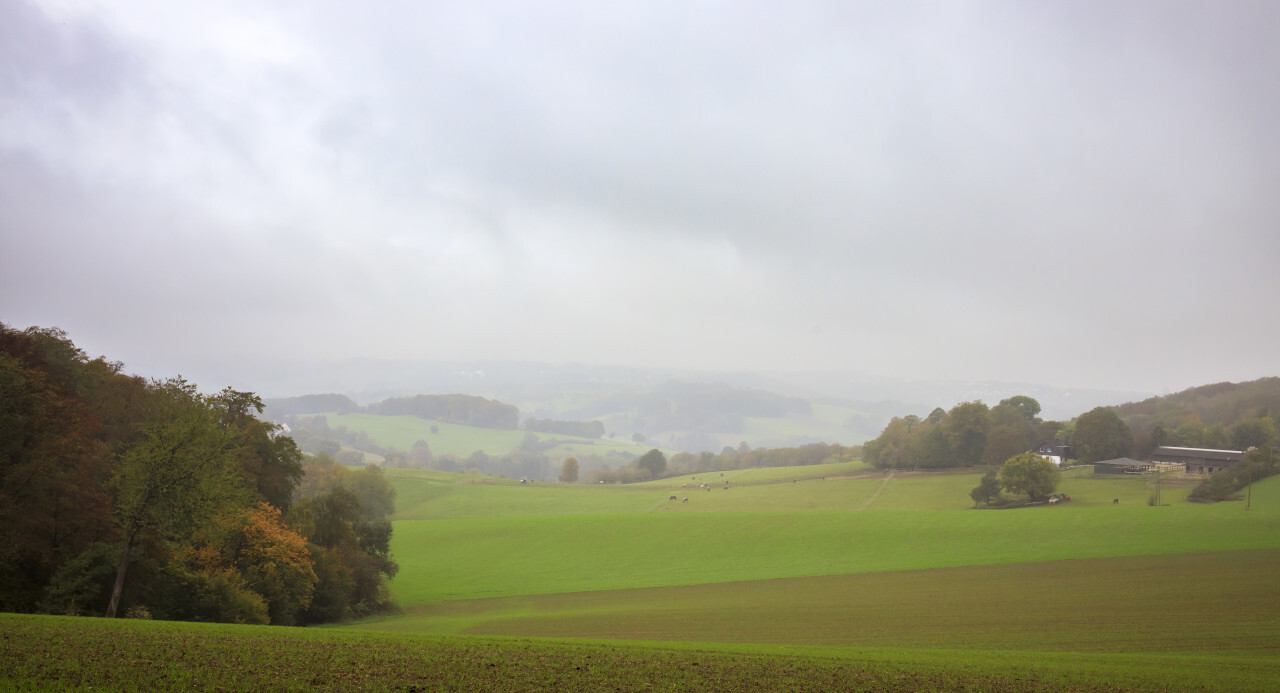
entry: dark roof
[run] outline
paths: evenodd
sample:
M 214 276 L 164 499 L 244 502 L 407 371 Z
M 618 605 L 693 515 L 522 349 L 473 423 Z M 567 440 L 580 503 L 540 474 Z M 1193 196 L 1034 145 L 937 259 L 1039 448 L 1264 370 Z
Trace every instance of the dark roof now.
M 1231 461 L 1239 461 L 1243 455 L 1242 451 L 1161 446 L 1152 451 L 1152 459 L 1156 461 L 1212 460 Z
M 1151 463 L 1131 459 L 1126 457 L 1094 462 L 1093 464 L 1098 465 L 1125 466 L 1130 466 L 1147 467 L 1152 466 Z

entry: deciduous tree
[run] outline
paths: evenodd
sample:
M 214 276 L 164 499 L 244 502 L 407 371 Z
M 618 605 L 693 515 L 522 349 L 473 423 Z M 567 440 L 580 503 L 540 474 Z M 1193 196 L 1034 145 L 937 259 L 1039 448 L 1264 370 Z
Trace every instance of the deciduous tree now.
M 1279 439 L 1272 417 L 1262 417 L 1236 424 L 1232 429 L 1231 442 L 1233 449 L 1244 451 L 1254 447 L 1261 448 L 1274 446 Z
M 115 517 L 121 534 L 122 551 L 107 611 L 108 618 L 115 615 L 126 576 L 131 551 L 141 532 L 152 531 L 164 538 L 187 535 L 232 503 L 243 503 L 247 492 L 237 468 L 238 438 L 235 430 L 220 425 L 219 411 L 189 383 L 180 377 L 153 383 L 147 415 L 140 438 L 125 450 L 111 485 L 114 492 Z
M 946 436 L 951 453 L 953 466 L 975 466 L 981 462 L 981 455 L 986 446 L 987 436 L 990 427 L 989 410 L 981 401 L 957 404 L 949 413 L 942 425 L 943 431 Z
M 651 478 L 658 478 L 666 470 L 667 462 L 665 455 L 659 450 L 655 448 L 650 450 L 638 459 L 636 463 L 636 468 L 645 472 Z
M 1122 457 L 1129 455 L 1133 444 L 1131 433 L 1128 428 L 1110 407 L 1098 407 L 1078 417 L 1071 439 L 1072 454 L 1084 464 Z
M 995 465 L 1020 453 L 1027 451 L 1029 447 L 1025 433 L 1020 427 L 1006 425 L 995 427 L 988 436 L 986 446 L 983 451 L 982 460 L 984 464 Z
M 563 483 L 575 483 L 579 477 L 579 461 L 574 457 L 568 457 L 563 462 L 561 472 L 559 476 L 559 481 Z
M 973 489 L 970 493 L 971 498 L 977 503 L 989 504 L 1000 496 L 1001 486 L 997 471 L 991 470 L 984 475 L 981 480 L 979 485 Z
M 197 568 L 209 574 L 227 571 L 239 572 L 246 587 L 261 596 L 267 608 L 271 623 L 289 625 L 294 623 L 299 612 L 310 605 L 317 577 L 313 569 L 313 560 L 304 538 L 283 523 L 280 509 L 266 503 L 260 503 L 256 507 L 242 508 L 225 514 L 209 527 L 199 532 L 190 554 Z
M 1041 406 L 1039 402 L 1033 398 L 1022 395 L 1018 395 L 1000 401 L 998 406 L 1005 405 L 1009 406 L 1017 410 L 1029 426 L 1035 427 L 1041 422 L 1038 416 L 1041 410 Z
M 1025 493 L 1033 501 L 1038 501 L 1046 498 L 1055 490 L 1060 478 L 1060 472 L 1054 464 L 1045 458 L 1035 453 L 1024 453 L 1006 461 L 1000 471 L 1000 484 L 1007 490 L 1013 493 Z

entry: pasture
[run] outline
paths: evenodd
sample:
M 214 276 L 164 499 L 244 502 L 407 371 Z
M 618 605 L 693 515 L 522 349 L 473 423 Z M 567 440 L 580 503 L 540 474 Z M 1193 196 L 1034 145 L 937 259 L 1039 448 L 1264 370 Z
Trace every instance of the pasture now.
M 403 570 L 392 586 L 403 606 L 461 599 L 745 581 L 768 579 L 1126 556 L 1280 548 L 1280 523 L 1274 505 L 1264 509 L 1256 488 L 1254 510 L 1244 513 L 1239 502 L 1204 506 L 1184 503 L 1165 507 L 1125 504 L 1047 506 L 1010 510 L 902 510 L 867 511 L 797 510 L 742 511 L 753 489 L 735 487 L 728 491 L 692 492 L 688 503 L 668 501 L 665 490 L 651 496 L 653 511 L 612 514 L 545 514 L 396 522 L 392 548 Z M 825 490 L 846 486 L 851 494 L 860 488 L 853 482 L 815 482 L 807 485 Z M 849 504 L 856 507 L 873 491 L 865 484 Z M 777 490 L 799 496 L 805 484 L 782 485 Z M 631 492 L 617 496 L 643 508 Z
M 926 649 L 963 649 L 1072 652 L 1179 652 L 1209 649 L 1274 656 L 1280 636 L 1280 596 L 1272 585 L 1280 563 L 1280 549 L 1110 558 L 794 578 L 662 588 L 515 597 L 447 603 L 417 608 L 398 627 L 473 634 L 570 638 Z M 1187 588 L 1202 582 L 1214 585 L 1213 591 Z
M 980 473 L 877 472 L 858 462 L 810 467 L 725 471 L 622 486 L 532 484 L 439 478 L 429 494 L 411 490 L 417 482 L 401 477 L 394 484 L 408 503 L 399 507 L 393 548 L 403 570 L 392 586 L 406 613 L 400 616 L 350 625 L 350 629 L 450 635 L 667 643 L 725 653 L 738 648 L 797 648 L 842 658 L 867 657 L 879 667 L 909 656 L 923 672 L 937 666 L 955 675 L 960 661 L 1031 668 L 1041 688 L 1054 665 L 1092 682 L 1169 688 L 1250 689 L 1280 669 L 1280 515 L 1280 477 L 1255 485 L 1251 511 L 1238 502 L 1202 505 L 1183 502 L 1190 482 L 1166 482 L 1160 507 L 1147 506 L 1151 480 L 1141 477 L 1095 477 L 1086 470 L 1068 470 L 1059 489 L 1073 497 L 1066 505 L 975 511 L 968 496 Z M 1240 680 L 1205 675 L 1244 662 Z
M 405 612 L 330 628 L 298 629 L 20 616 L 0 616 L 0 680 L 31 682 L 33 688 L 257 688 L 268 675 L 274 689 L 561 690 L 1268 690 L 1280 677 L 1280 476 L 1255 485 L 1250 511 L 1240 501 L 1206 505 L 1183 502 L 1188 485 L 1168 484 L 1159 508 L 1145 504 L 1152 487 L 1141 477 L 1097 478 L 1078 469 L 1063 476 L 1067 505 L 974 511 L 968 496 L 980 473 L 883 473 L 856 462 L 809 467 L 707 473 L 711 491 L 686 476 L 626 486 L 532 483 L 420 470 L 386 470 L 397 494 L 392 551 L 401 568 L 391 587 Z

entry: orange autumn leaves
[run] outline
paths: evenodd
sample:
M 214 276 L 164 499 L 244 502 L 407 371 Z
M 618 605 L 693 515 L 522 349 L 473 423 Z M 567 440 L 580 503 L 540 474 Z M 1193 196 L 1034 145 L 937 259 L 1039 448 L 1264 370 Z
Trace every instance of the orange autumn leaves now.
M 220 517 L 213 526 L 200 531 L 187 552 L 188 562 L 193 569 L 212 575 L 234 573 L 239 579 L 235 581 L 262 598 L 267 614 L 252 614 L 269 617 L 269 622 L 279 623 L 285 614 L 292 614 L 309 607 L 318 579 L 314 570 L 311 554 L 304 538 L 283 523 L 281 511 L 268 503 L 263 502 L 253 507 L 244 508 Z M 268 622 L 253 618 L 237 618 L 250 622 Z

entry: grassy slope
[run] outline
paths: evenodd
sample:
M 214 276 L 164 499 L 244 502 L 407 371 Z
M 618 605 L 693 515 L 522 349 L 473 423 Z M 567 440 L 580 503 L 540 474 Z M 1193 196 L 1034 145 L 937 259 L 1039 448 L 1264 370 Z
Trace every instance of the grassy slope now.
M 1133 503 L 1110 504 L 1113 497 L 1146 498 L 1146 488 L 1140 479 L 1068 480 L 1073 502 L 1064 506 L 992 511 L 968 511 L 954 496 L 965 497 L 978 475 L 959 475 L 858 477 L 699 491 L 675 491 L 689 503 L 667 501 L 671 491 L 662 488 L 451 485 L 435 497 L 404 505 L 400 517 L 436 518 L 398 521 L 392 547 L 403 570 L 392 587 L 404 606 L 463 599 L 712 583 L 765 579 L 1118 556 L 1280 548 L 1280 478 L 1257 486 L 1253 511 L 1244 513 L 1239 502 L 1207 506 L 1183 503 L 1155 508 Z M 951 509 L 921 509 L 946 501 Z M 403 501 L 412 500 L 401 483 Z
M 539 594 L 824 575 L 1117 556 L 1270 548 L 1280 546 L 1280 525 L 1274 512 L 1244 513 L 1234 504 L 1206 509 L 1189 506 L 1154 508 L 1132 506 L 1102 509 L 1040 508 L 1010 511 L 835 512 L 831 511 L 742 513 L 738 512 L 613 515 L 556 515 L 397 522 L 393 549 L 403 571 L 392 587 L 403 604 L 523 594 Z
M 1275 656 L 1280 638 L 1280 596 L 1273 579 L 1280 566 L 1280 549 L 1095 559 L 786 579 L 624 591 L 544 595 L 449 603 L 418 609 L 396 627 L 485 634 L 547 637 L 907 648 L 1111 652 L 1251 651 L 1261 656 Z M 1213 584 L 1213 590 L 1191 589 L 1189 585 Z
M 713 491 L 675 490 L 687 503 L 665 500 L 682 478 L 625 487 L 530 487 L 463 484 L 417 505 L 416 513 L 455 494 L 470 497 L 472 518 L 398 521 L 395 549 L 404 569 L 394 587 L 408 612 L 400 617 L 352 626 L 376 630 L 598 640 L 684 642 L 719 657 L 740 647 L 837 646 L 836 650 L 791 649 L 802 653 L 827 652 L 856 666 L 895 667 L 917 688 L 1162 689 L 1246 690 L 1268 688 L 1280 674 L 1280 537 L 1280 477 L 1256 485 L 1249 513 L 1237 502 L 1203 506 L 1183 502 L 1188 486 L 1166 486 L 1164 508 L 1145 505 L 1150 489 L 1141 478 L 1100 478 L 1069 471 L 1061 486 L 1074 500 L 1064 506 L 982 511 L 966 509 L 979 474 L 880 474 L 855 465 L 811 469 L 824 474 L 790 484 L 799 469 L 729 471 L 731 490 L 723 490 L 716 472 Z M 801 676 L 797 688 L 833 687 Z M 812 661 L 805 676 L 826 676 Z M 711 688 L 735 688 L 723 678 Z M 878 679 L 870 688 L 892 688 Z
M 1256 485 L 1249 513 L 1240 502 L 1204 506 L 1176 502 L 1184 489 L 1165 489 L 1166 507 L 1147 507 L 1143 480 L 1070 477 L 1063 484 L 1074 500 L 1066 506 L 993 511 L 964 510 L 978 474 L 880 476 L 850 465 L 813 480 L 785 483 L 796 470 L 737 471 L 731 490 L 689 492 L 689 504 L 667 501 L 676 480 L 631 486 L 521 485 L 462 475 L 396 470 L 390 474 L 400 498 L 393 548 L 403 569 L 393 585 L 408 614 L 334 629 L 293 629 L 0 615 L 0 681 L 47 688 L 256 688 L 268 676 L 274 689 L 610 690 L 1260 690 L 1273 688 L 1280 670 L 1280 477 Z M 520 639 L 359 632 L 355 629 L 519 635 Z

